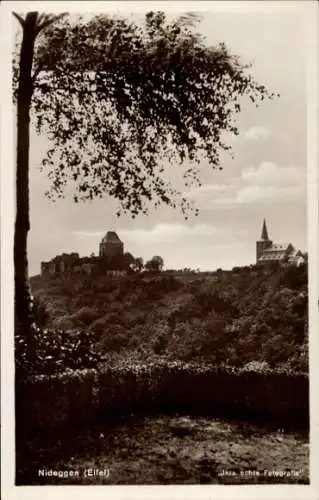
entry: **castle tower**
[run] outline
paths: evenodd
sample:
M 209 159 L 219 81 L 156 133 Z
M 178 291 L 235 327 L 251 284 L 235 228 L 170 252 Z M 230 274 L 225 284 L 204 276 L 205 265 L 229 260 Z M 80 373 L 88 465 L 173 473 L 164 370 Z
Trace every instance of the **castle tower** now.
M 264 219 L 260 238 L 256 243 L 256 263 L 262 255 L 264 251 L 272 246 L 272 242 L 269 238 L 265 219 Z
M 103 258 L 107 258 L 122 257 L 124 248 L 123 243 L 119 238 L 117 234 L 113 231 L 108 231 L 100 243 L 99 248 L 99 256 Z

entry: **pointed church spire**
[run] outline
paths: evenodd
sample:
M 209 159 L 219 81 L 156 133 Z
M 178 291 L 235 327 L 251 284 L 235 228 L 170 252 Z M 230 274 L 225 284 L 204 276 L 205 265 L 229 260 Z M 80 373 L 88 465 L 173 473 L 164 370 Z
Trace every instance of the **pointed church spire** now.
M 261 240 L 265 240 L 267 241 L 269 240 L 268 233 L 267 229 L 266 222 L 265 218 L 264 218 L 262 230 L 261 236 Z

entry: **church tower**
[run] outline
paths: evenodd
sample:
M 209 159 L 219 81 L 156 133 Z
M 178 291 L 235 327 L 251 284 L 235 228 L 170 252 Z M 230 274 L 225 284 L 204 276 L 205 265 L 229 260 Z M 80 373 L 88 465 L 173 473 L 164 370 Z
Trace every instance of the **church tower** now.
M 265 219 L 264 219 L 262 228 L 261 237 L 256 243 L 256 263 L 262 255 L 264 251 L 272 246 L 272 242 L 269 238 Z

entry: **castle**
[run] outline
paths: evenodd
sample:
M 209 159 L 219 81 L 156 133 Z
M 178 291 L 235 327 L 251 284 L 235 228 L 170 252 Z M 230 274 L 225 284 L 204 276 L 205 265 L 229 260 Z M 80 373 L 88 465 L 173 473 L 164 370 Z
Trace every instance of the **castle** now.
M 296 250 L 291 243 L 280 244 L 272 242 L 269 237 L 265 219 L 264 218 L 260 239 L 256 243 L 256 263 L 259 265 L 264 265 L 270 263 L 292 264 L 298 266 L 306 261 L 306 257 L 300 250 Z
M 64 253 L 55 257 L 47 262 L 41 262 L 41 275 L 74 272 L 85 272 L 91 275 L 95 270 L 105 272 L 106 274 L 119 275 L 125 274 L 128 269 L 133 263 L 135 259 L 129 252 L 124 253 L 124 247 L 123 243 L 114 231 L 108 231 L 99 244 L 99 257 L 92 255 L 89 257 L 84 257 L 80 258 L 78 253 L 74 253 L 68 254 Z

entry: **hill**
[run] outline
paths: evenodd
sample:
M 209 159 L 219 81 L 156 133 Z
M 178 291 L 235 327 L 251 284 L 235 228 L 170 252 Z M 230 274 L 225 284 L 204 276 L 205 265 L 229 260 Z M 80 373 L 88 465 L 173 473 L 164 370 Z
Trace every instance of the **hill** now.
M 175 273 L 141 274 L 118 277 L 79 274 L 47 277 L 39 276 L 31 278 L 32 291 L 36 299 L 39 326 L 64 331 L 65 338 L 76 331 L 84 331 L 95 351 L 111 359 L 121 358 L 147 360 L 156 356 L 170 360 L 199 361 L 241 367 L 253 362 L 258 362 L 271 368 L 283 368 L 295 371 L 307 371 L 308 356 L 307 307 L 308 299 L 306 266 L 261 268 L 253 266 L 212 273 Z

